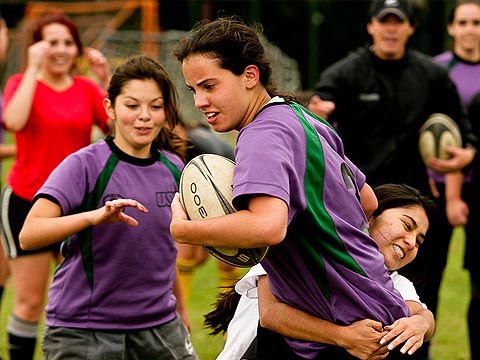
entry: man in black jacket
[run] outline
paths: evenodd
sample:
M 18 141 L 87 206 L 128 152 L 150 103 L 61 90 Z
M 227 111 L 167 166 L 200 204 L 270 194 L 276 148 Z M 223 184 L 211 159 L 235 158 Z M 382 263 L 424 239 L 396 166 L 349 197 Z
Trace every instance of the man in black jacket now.
M 309 104 L 310 110 L 325 118 L 336 127 L 344 142 L 346 154 L 366 175 L 368 183 L 373 186 L 388 183 L 405 183 L 418 189 L 425 194 L 431 193 L 425 166 L 418 151 L 418 137 L 420 128 L 431 113 L 444 113 L 453 118 L 461 127 L 465 148 L 455 150 L 452 159 L 441 161 L 441 166 L 435 170 L 459 171 L 474 159 L 477 139 L 471 132 L 470 125 L 463 113 L 457 91 L 446 70 L 437 64 L 429 57 L 407 47 L 408 40 L 415 31 L 412 4 L 407 0 L 373 0 L 367 29 L 373 40 L 372 45 L 354 52 L 326 69 L 321 75 Z M 402 272 L 416 284 L 420 297 L 434 314 L 437 308 L 438 292 L 447 257 L 448 248 L 453 228 L 447 217 L 445 195 L 435 199 L 439 209 L 439 217 L 431 225 L 424 244 L 415 261 Z M 454 190 L 454 194 L 461 196 L 461 185 L 446 180 Z M 424 346 L 416 358 L 428 358 L 428 347 Z M 432 167 L 438 166 L 439 162 L 433 162 Z

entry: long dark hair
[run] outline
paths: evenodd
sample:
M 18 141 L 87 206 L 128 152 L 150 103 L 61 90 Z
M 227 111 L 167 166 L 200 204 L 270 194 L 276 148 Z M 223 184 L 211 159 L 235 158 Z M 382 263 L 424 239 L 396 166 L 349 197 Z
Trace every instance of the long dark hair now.
M 195 54 L 203 54 L 212 59 L 218 60 L 219 66 L 224 69 L 231 71 L 233 74 L 238 75 L 242 74 L 247 66 L 254 65 L 258 67 L 260 74 L 260 81 L 267 91 L 270 96 L 281 96 L 289 100 L 296 100 L 292 94 L 280 93 L 276 88 L 272 81 L 272 70 L 269 59 L 267 58 L 264 47 L 260 39 L 260 35 L 263 30 L 262 26 L 258 24 L 251 26 L 246 25 L 240 17 L 236 16 L 222 17 L 212 21 L 208 20 L 203 20 L 195 25 L 190 33 L 179 41 L 173 50 L 173 55 L 181 62 L 190 55 Z
M 372 214 L 372 217 L 377 217 L 383 213 L 386 210 L 394 208 L 403 208 L 418 205 L 424 209 L 430 221 L 431 221 L 432 217 L 437 210 L 437 207 L 434 201 L 429 197 L 421 194 L 417 189 L 405 184 L 395 184 L 391 183 L 389 184 L 385 184 L 375 187 L 373 190 L 377 198 L 378 206 Z
M 162 127 L 154 145 L 158 148 L 172 151 L 181 156 L 183 160 L 185 159 L 186 147 L 186 142 L 172 132 L 179 121 L 178 96 L 174 85 L 163 66 L 148 56 L 142 55 L 136 55 L 129 58 L 114 71 L 107 90 L 107 96 L 114 107 L 116 99 L 127 83 L 133 80 L 142 80 L 151 79 L 156 82 L 163 95 L 166 118 L 166 126 Z M 114 126 L 111 130 L 114 131 Z

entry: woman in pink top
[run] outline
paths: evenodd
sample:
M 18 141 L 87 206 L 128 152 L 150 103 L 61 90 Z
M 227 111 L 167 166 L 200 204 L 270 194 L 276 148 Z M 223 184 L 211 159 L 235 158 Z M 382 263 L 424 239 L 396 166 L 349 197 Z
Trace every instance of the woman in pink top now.
M 91 70 L 104 87 L 110 78 L 110 70 L 107 61 L 98 50 L 83 48 L 76 26 L 62 14 L 54 14 L 40 20 L 33 32 L 33 43 L 28 49 L 28 62 L 24 73 L 13 75 L 7 82 L 4 92 L 4 104 L 3 123 L 6 128 L 14 132 L 17 149 L 17 157 L 7 178 L 7 185 L 2 195 L 3 246 L 7 255 L 14 295 L 13 310 L 7 326 L 11 359 L 33 359 L 39 323 L 43 310 L 50 263 L 58 246 L 32 251 L 24 251 L 19 247 L 18 235 L 31 205 L 32 198 L 54 168 L 68 155 L 90 144 L 92 126 L 97 125 L 105 134 L 108 130 L 108 118 L 103 108 L 104 90 L 91 79 L 73 74 L 77 59 L 85 52 Z

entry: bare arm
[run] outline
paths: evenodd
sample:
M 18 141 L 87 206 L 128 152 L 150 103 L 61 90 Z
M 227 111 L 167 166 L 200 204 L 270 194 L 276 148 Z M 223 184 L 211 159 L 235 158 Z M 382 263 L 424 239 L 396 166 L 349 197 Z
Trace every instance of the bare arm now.
M 269 288 L 267 276 L 260 276 L 258 284 L 258 291 L 260 322 L 262 327 L 266 328 L 292 338 L 303 340 L 316 342 L 343 347 L 352 355 L 360 359 L 383 359 L 389 354 L 386 345 L 381 345 L 380 341 L 387 333 L 383 331 L 381 322 L 370 320 L 364 320 L 356 322 L 349 326 L 341 326 L 336 324 L 311 315 L 279 301 L 274 297 Z
M 134 200 L 128 199 L 119 199 L 106 202 L 105 206 L 98 209 L 81 213 L 65 216 L 61 216 L 61 210 L 60 206 L 53 202 L 44 198 L 39 198 L 34 204 L 27 216 L 19 236 L 20 244 L 22 248 L 28 250 L 41 248 L 62 240 L 90 226 L 115 222 L 122 221 L 132 226 L 138 225 L 138 222 L 133 218 L 125 214 L 122 210 L 127 207 L 132 207 L 137 209 L 142 212 L 148 211 L 143 205 Z
M 173 288 L 173 292 L 176 298 L 176 310 L 179 315 L 183 320 L 189 332 L 191 333 L 191 324 L 189 319 L 183 294 L 180 281 L 179 271 L 177 265 L 175 268 L 175 276 Z
M 189 221 L 179 200 L 179 196 L 177 193 L 172 202 L 172 221 L 170 227 L 171 234 L 177 242 L 199 245 L 246 248 L 250 248 L 276 245 L 285 238 L 288 221 L 288 207 L 281 199 L 269 196 L 254 196 L 249 202 L 248 209 L 239 211 L 235 213 L 218 217 L 194 221 Z
M 111 75 L 111 70 L 107 60 L 103 54 L 99 50 L 92 48 L 85 48 L 84 50 L 87 57 L 87 60 L 91 71 L 97 78 L 102 88 L 106 90 L 108 87 Z
M 453 226 L 461 225 L 465 225 L 467 221 L 468 217 L 469 211 L 468 205 L 463 201 L 462 196 L 462 188 L 464 180 L 464 176 L 462 172 L 454 172 L 445 174 L 445 188 L 446 208 L 446 212 L 449 223 Z
M 8 144 L 2 143 L 4 144 L 0 144 L 0 159 L 8 158 L 16 156 L 16 144 Z
M 47 41 L 39 41 L 28 48 L 28 64 L 21 81 L 13 96 L 4 110 L 3 118 L 6 129 L 13 131 L 19 131 L 23 129 L 27 123 L 30 113 L 37 82 L 37 77 L 47 52 L 49 51 L 50 45 Z
M 465 148 L 450 148 L 446 149 L 448 153 L 453 156 L 449 159 L 444 159 L 434 158 L 430 159 L 429 163 L 429 167 L 436 171 L 443 173 L 453 172 L 461 170 L 472 162 L 475 156 L 475 151 L 471 148 L 467 147 Z

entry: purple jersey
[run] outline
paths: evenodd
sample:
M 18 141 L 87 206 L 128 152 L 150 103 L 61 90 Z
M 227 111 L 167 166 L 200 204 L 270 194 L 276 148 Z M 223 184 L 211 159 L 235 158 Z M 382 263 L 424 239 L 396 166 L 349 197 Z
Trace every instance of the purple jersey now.
M 480 62 L 473 63 L 464 60 L 457 56 L 451 51 L 447 51 L 434 57 L 434 61 L 441 65 L 445 66 L 449 71 L 449 76 L 455 84 L 459 95 L 462 106 L 465 111 L 474 95 L 480 91 Z M 444 183 L 445 179 L 443 174 L 438 173 L 431 169 L 427 168 L 427 173 L 437 182 Z M 465 182 L 471 182 L 471 173 L 466 174 Z
M 262 263 L 268 274 L 272 292 L 279 300 L 318 317 L 343 325 L 349 324 L 362 319 L 374 319 L 385 325 L 390 324 L 396 319 L 409 315 L 409 311 L 404 301 L 394 287 L 376 243 L 368 234 L 368 222 L 360 203 L 359 191 L 365 184 L 364 174 L 345 156 L 342 143 L 339 137 L 329 125 L 311 116 L 307 110 L 295 104 L 274 103 L 265 107 L 252 122 L 240 131 L 237 140 L 234 185 L 234 203 L 237 208 L 244 207 L 246 195 L 264 194 L 282 199 L 289 207 L 289 223 L 286 238 L 279 244 L 272 247 Z M 312 359 L 324 349 L 326 345 L 288 339 L 290 345 L 295 352 L 308 359 Z
M 138 220 L 139 226 L 133 227 L 121 222 L 90 227 L 72 236 L 63 243 L 62 250 L 65 260 L 56 271 L 49 293 L 48 304 L 46 308 L 46 324 L 50 326 L 96 329 L 116 329 L 121 330 L 145 328 L 165 323 L 176 317 L 176 300 L 173 293 L 177 247 L 169 231 L 171 219 L 170 201 L 178 190 L 177 181 L 183 164 L 179 158 L 170 153 L 158 152 L 150 159 L 134 158 L 122 152 L 108 139 L 99 141 L 67 157 L 52 173 L 35 197 L 45 197 L 57 202 L 61 206 L 62 214 L 67 215 L 103 207 L 106 201 L 121 198 L 135 199 L 147 207 L 148 214 L 127 207 L 124 212 Z
M 463 108 L 466 109 L 472 98 L 476 93 L 480 92 L 480 62 L 473 63 L 464 60 L 455 55 L 452 51 L 448 51 L 434 57 L 434 61 L 448 68 L 450 77 L 457 87 L 457 88 Z

